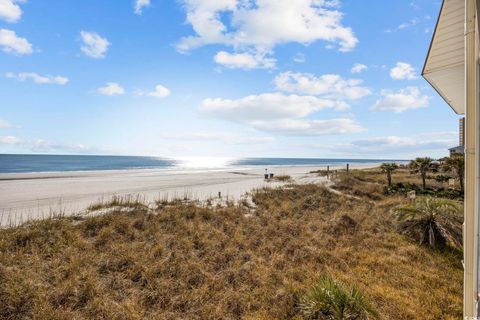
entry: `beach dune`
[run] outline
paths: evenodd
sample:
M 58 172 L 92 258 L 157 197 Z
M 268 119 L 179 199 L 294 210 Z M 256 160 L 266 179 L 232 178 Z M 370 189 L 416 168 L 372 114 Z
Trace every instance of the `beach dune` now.
M 279 186 L 280 182 L 268 182 L 264 180 L 265 167 L 247 169 L 197 170 L 133 170 L 45 173 L 0 174 L 0 226 L 14 225 L 32 219 L 38 219 L 60 214 L 69 215 L 83 212 L 89 205 L 103 200 L 107 201 L 114 196 L 137 196 L 148 203 L 160 199 L 188 198 L 202 201 L 211 198 L 218 198 L 219 192 L 223 199 L 236 200 L 249 191 L 267 186 Z M 298 183 L 322 182 L 322 178 L 308 172 L 315 170 L 322 169 L 321 167 L 291 166 L 280 166 L 278 167 L 269 167 L 269 172 L 279 175 L 289 175 Z M 359 164 L 352 167 L 372 167 L 376 164 Z

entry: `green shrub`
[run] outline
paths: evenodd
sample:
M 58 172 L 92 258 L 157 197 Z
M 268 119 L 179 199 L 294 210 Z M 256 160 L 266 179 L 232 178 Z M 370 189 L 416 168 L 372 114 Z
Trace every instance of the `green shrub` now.
M 460 190 L 450 189 L 441 188 L 435 189 L 427 187 L 426 189 L 421 189 L 418 185 L 410 183 L 398 183 L 388 187 L 388 186 L 384 188 L 384 195 L 392 195 L 396 194 L 405 195 L 410 191 L 415 191 L 417 195 L 424 196 L 428 196 L 438 198 L 445 198 L 453 200 L 463 200 L 464 194 Z
M 308 319 L 328 319 L 337 320 L 356 319 L 360 320 L 364 319 L 377 318 L 378 314 L 373 307 L 367 300 L 359 289 L 355 286 L 350 288 L 341 282 L 337 281 L 330 277 L 325 277 L 308 291 L 301 300 L 300 309 L 304 317 Z
M 456 203 L 450 200 L 426 197 L 417 199 L 414 204 L 399 207 L 393 210 L 397 216 L 400 230 L 404 233 L 419 241 L 422 244 L 426 244 L 433 248 L 438 247 L 443 247 L 447 245 L 461 249 L 462 241 L 462 217 L 459 209 Z

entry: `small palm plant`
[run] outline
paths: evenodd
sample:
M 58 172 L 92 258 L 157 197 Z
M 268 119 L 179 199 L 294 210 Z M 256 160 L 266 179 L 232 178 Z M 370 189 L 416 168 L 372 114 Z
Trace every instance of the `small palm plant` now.
M 398 170 L 398 165 L 395 163 L 382 163 L 381 167 L 380 167 L 387 177 L 388 186 L 391 187 L 392 183 L 392 174 L 397 168 Z
M 422 244 L 426 244 L 433 248 L 449 245 L 456 248 L 461 248 L 462 242 L 462 219 L 459 208 L 454 201 L 444 199 L 428 198 L 418 198 L 414 204 L 400 207 L 393 210 L 396 213 L 399 224 L 400 230 L 404 233 L 418 240 Z
M 346 320 L 354 319 L 363 320 L 377 318 L 378 314 L 373 307 L 367 300 L 358 288 L 354 286 L 349 288 L 344 284 L 329 277 L 324 277 L 306 293 L 301 300 L 300 309 L 303 315 L 307 319 L 319 319 Z
M 460 184 L 460 189 L 463 194 L 464 190 L 464 175 L 465 165 L 464 156 L 459 154 L 455 154 L 445 159 L 442 164 L 443 169 L 448 172 L 452 172 L 456 174 Z
M 414 173 L 418 173 L 421 175 L 422 179 L 423 188 L 425 191 L 426 187 L 426 181 L 427 173 L 431 171 L 434 171 L 436 167 L 436 164 L 434 163 L 432 158 L 426 157 L 422 157 L 424 158 L 415 158 L 417 159 L 411 161 L 410 164 L 410 168 Z

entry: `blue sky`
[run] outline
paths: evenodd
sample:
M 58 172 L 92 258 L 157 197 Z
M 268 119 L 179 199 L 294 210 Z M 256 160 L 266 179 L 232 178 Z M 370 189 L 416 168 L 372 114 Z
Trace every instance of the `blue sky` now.
M 448 148 L 457 144 L 458 118 L 419 75 L 421 71 L 441 2 L 425 0 L 386 1 L 288 0 L 139 0 L 135 1 L 101 0 L 63 1 L 41 0 L 0 0 L 0 153 L 114 154 L 162 156 L 203 156 L 405 158 L 427 155 L 437 157 L 445 156 Z

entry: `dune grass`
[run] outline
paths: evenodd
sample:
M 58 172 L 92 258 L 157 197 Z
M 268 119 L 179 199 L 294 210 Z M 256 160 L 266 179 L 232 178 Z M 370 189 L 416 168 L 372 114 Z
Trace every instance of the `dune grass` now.
M 459 319 L 462 315 L 462 278 L 461 253 L 454 250 L 432 250 L 396 232 L 391 209 L 406 202 L 403 197 L 381 195 L 377 198 L 362 194 L 355 198 L 334 193 L 322 186 L 311 184 L 258 190 L 252 194 L 254 209 L 239 205 L 224 207 L 204 207 L 187 203 L 177 202 L 148 211 L 134 208 L 129 212 L 119 211 L 79 221 L 67 218 L 38 221 L 19 227 L 0 230 L 0 319 L 265 319 L 307 319 L 301 303 L 321 279 L 330 277 L 350 288 L 354 286 L 371 305 L 380 319 Z M 376 178 L 367 175 L 355 181 L 355 190 L 360 190 L 364 179 L 376 184 Z
M 274 178 L 269 180 L 269 181 L 286 182 L 292 182 L 293 180 L 291 176 L 283 174 L 284 175 L 277 175 L 273 177 Z
M 89 211 L 96 211 L 104 209 L 117 208 L 141 209 L 149 208 L 147 204 L 146 206 L 144 199 L 138 195 L 136 196 L 114 196 L 110 199 L 106 200 L 103 199 L 97 202 L 90 205 L 87 209 Z

